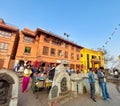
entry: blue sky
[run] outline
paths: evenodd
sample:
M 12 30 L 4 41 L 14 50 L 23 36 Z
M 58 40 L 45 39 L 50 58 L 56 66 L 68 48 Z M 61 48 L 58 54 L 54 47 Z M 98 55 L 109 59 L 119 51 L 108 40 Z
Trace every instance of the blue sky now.
M 120 22 L 120 0 L 0 0 L 0 18 L 4 19 L 5 22 L 17 26 L 21 29 L 25 27 L 27 27 L 33 30 L 34 30 L 39 27 L 57 34 L 60 36 L 65 37 L 64 32 L 68 33 L 70 36 L 68 39 L 73 41 L 80 45 L 88 48 L 92 48 L 94 49 L 102 47 L 114 31 L 116 31 L 114 35 L 105 47 L 109 52 L 110 55 L 114 55 L 116 58 L 120 53 L 120 47 L 119 49 L 120 41 L 120 30 L 119 26 Z M 117 26 L 118 30 L 114 30 Z

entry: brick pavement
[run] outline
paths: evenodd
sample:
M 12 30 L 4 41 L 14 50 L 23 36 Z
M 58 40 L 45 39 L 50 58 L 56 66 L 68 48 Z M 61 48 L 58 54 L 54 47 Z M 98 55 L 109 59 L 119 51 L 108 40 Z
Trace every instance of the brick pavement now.
M 79 95 L 79 96 L 75 98 L 70 100 L 67 102 L 63 104 L 57 103 L 57 106 L 120 106 L 120 93 L 118 93 L 118 90 L 117 92 L 115 84 L 109 83 L 108 84 L 108 90 L 112 98 L 111 100 L 107 102 L 107 101 L 102 100 L 102 99 L 103 98 L 99 97 L 96 98 L 97 102 L 92 101 L 89 97 L 89 94 L 81 95 Z M 46 90 L 45 90 L 38 92 L 38 97 L 36 100 L 36 94 L 33 94 L 32 89 L 31 91 L 30 85 L 28 90 L 29 91 L 23 94 L 21 92 L 21 84 L 20 86 L 19 93 L 18 106 L 48 106 L 48 94 Z

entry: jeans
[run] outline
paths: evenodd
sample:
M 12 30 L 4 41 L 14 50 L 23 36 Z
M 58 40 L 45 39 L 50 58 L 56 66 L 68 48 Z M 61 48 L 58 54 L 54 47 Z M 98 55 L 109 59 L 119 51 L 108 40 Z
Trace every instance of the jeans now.
M 95 97 L 95 83 L 90 83 L 90 97 L 94 99 Z
M 101 82 L 100 84 L 102 91 L 103 99 L 106 100 L 107 100 L 108 97 L 109 99 L 109 94 L 107 88 L 106 82 Z

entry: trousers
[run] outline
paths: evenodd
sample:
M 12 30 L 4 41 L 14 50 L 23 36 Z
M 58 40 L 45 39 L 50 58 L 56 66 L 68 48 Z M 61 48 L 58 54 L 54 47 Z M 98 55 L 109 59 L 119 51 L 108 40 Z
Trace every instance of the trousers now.
M 107 85 L 106 82 L 101 82 L 100 84 L 102 91 L 103 99 L 106 100 L 107 100 L 108 97 L 109 99 L 109 94 L 107 89 Z

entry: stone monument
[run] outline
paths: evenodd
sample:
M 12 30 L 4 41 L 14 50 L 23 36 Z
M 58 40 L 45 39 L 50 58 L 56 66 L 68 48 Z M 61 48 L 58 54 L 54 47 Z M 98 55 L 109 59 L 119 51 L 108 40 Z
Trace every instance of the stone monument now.
M 49 100 L 54 100 L 58 98 L 62 98 L 61 99 L 65 97 L 70 93 L 71 89 L 70 77 L 69 76 L 67 72 L 66 73 L 66 69 L 63 64 L 58 65 L 55 69 L 55 75 L 53 80 L 52 87 L 49 94 Z
M 19 88 L 18 77 L 13 71 L 9 70 L 1 69 L 0 72 L 0 106 L 17 106 L 18 100 L 18 90 Z

